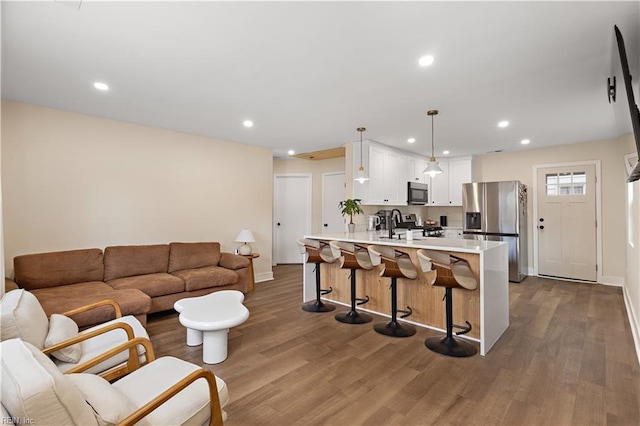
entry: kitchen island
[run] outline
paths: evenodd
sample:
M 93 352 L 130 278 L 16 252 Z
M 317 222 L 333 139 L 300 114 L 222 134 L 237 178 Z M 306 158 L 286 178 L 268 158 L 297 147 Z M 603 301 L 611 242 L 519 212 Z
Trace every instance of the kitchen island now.
M 480 342 L 480 355 L 485 355 L 509 326 L 508 244 L 501 242 L 440 238 L 414 238 L 413 242 L 402 239 L 390 239 L 380 232 L 358 232 L 352 233 L 318 234 L 306 235 L 305 238 L 326 241 L 335 240 L 354 243 L 365 247 L 372 244 L 390 246 L 409 254 L 418 272 L 417 280 L 398 279 L 398 309 L 404 309 L 409 305 L 413 311 L 411 316 L 402 320 L 412 324 L 445 332 L 445 319 L 444 288 L 429 285 L 419 263 L 416 252 L 420 249 L 443 251 L 466 260 L 479 283 L 478 289 L 471 291 L 453 289 L 453 323 L 464 325 L 467 320 L 472 326 L 472 331 L 461 337 Z M 390 317 L 390 303 L 389 279 L 379 276 L 380 271 L 377 267 L 369 271 L 357 269 L 357 297 L 369 296 L 369 302 L 358 309 Z M 350 302 L 349 269 L 340 269 L 337 264 L 321 263 L 321 288 L 333 287 L 333 292 L 323 296 L 324 300 L 348 306 Z M 303 302 L 315 299 L 315 265 L 305 263 L 303 278 Z

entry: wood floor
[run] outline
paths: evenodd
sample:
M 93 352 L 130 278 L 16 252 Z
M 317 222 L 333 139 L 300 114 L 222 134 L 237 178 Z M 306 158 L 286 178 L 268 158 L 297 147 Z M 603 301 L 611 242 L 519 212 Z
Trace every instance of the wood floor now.
M 435 354 L 424 347 L 424 339 L 439 333 L 421 328 L 410 338 L 394 339 L 374 332 L 371 324 L 349 325 L 336 322 L 332 313 L 320 314 L 307 313 L 300 309 L 302 268 L 298 265 L 274 266 L 275 281 L 257 283 L 255 292 L 246 295 L 245 304 L 252 314 L 247 322 L 231 330 L 229 336 L 229 358 L 219 365 L 205 366 L 227 382 L 231 400 L 225 409 L 229 415 L 225 426 L 256 425 L 537 425 L 640 425 L 640 372 L 620 288 L 566 282 L 530 277 L 520 284 L 510 284 L 511 325 L 487 356 L 458 359 Z M 185 346 L 186 332 L 175 313 L 153 315 L 148 321 L 148 330 L 158 356 L 171 355 L 202 365 L 200 347 Z

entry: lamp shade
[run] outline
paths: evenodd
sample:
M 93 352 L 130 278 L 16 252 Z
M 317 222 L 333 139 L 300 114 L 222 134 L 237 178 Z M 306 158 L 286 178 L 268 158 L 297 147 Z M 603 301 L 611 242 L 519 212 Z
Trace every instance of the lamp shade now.
M 255 242 L 255 239 L 252 233 L 248 228 L 245 228 L 240 231 L 235 240 L 237 242 L 249 243 L 250 242 Z
M 428 163 L 428 167 L 424 170 L 424 174 L 427 174 L 432 177 L 436 176 L 438 174 L 443 173 L 443 171 L 439 166 L 437 160 L 436 162 L 434 157 Z
M 360 166 L 360 167 L 354 179 L 356 181 L 362 184 L 363 183 L 366 181 L 370 180 L 364 170 L 363 166 Z

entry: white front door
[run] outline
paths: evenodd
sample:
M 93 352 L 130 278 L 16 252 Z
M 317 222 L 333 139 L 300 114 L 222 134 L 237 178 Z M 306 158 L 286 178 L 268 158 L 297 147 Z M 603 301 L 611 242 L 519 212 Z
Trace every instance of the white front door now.
M 537 170 L 537 202 L 538 218 L 534 225 L 538 240 L 538 275 L 590 281 L 597 281 L 596 195 L 596 185 L 595 164 L 542 168 Z
M 276 264 L 287 263 L 302 263 L 302 257 L 296 242 L 305 235 L 311 233 L 312 192 L 311 175 L 289 174 L 287 175 L 276 175 L 274 185 L 274 260 Z
M 322 233 L 336 233 L 345 231 L 345 221 L 341 214 L 338 206 L 340 201 L 345 199 L 346 191 L 345 172 L 338 172 L 334 173 L 327 173 L 323 174 L 322 189 Z M 354 185 L 361 185 L 357 182 L 354 182 Z

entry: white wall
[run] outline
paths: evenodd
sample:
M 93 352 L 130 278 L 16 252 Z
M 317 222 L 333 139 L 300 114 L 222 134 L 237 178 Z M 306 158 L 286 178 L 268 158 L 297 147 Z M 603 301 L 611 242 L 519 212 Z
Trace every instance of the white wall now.
M 626 210 L 627 218 L 627 234 L 625 239 L 626 253 L 626 272 L 624 292 L 625 302 L 629 317 L 635 343 L 637 356 L 640 363 L 640 181 L 627 184 L 627 206 Z
M 293 157 L 293 158 L 281 160 L 274 160 L 273 170 L 274 174 L 285 174 L 308 173 L 312 174 L 312 233 L 322 233 L 323 229 L 322 224 L 322 174 L 325 173 L 345 171 L 345 157 L 322 160 L 311 160 L 301 159 Z
M 24 104 L 2 101 L 2 182 L 4 215 L 5 260 L 8 277 L 13 275 L 13 257 L 20 254 L 117 245 L 167 243 L 173 241 L 219 241 L 224 251 L 233 251 L 239 244 L 233 241 L 241 228 L 250 227 L 257 241 L 252 247 L 261 255 L 254 264 L 256 275 L 269 276 L 271 272 L 272 232 L 272 152 L 266 149 Z

